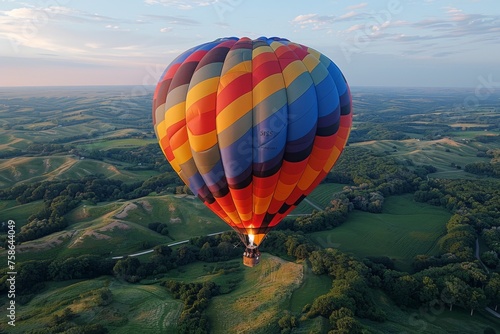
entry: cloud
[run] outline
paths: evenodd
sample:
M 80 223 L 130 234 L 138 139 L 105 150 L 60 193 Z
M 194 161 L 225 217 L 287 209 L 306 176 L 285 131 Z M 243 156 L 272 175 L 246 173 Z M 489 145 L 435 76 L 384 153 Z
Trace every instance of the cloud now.
M 479 37 L 483 38 L 489 35 L 497 35 L 500 30 L 500 15 L 472 14 L 467 14 L 462 10 L 452 7 L 446 7 L 446 12 L 447 16 L 442 18 L 435 18 L 423 20 L 413 23 L 411 26 L 425 31 L 436 38 L 440 38 L 444 39 L 462 37 Z
M 111 63 L 117 61 L 127 62 L 142 61 L 165 55 L 165 49 L 169 47 L 164 41 L 160 42 L 160 29 L 164 32 L 173 28 L 163 28 L 158 26 L 156 35 L 138 30 L 138 25 L 149 24 L 156 19 L 150 17 L 145 20 L 107 17 L 63 7 L 49 7 L 45 8 L 18 8 L 6 11 L 0 11 L 0 42 L 3 46 L 0 50 L 0 55 L 10 55 L 15 54 L 23 57 L 30 56 L 44 58 L 44 54 L 57 55 L 57 59 L 69 59 L 76 61 L 99 63 Z M 196 25 L 197 21 L 170 16 L 157 16 L 156 20 L 171 25 L 177 24 Z M 189 38 L 170 34 L 169 43 L 185 42 Z
M 0 11 L 1 17 L 19 20 L 28 21 L 36 25 L 44 24 L 48 21 L 64 21 L 77 23 L 96 22 L 106 22 L 111 23 L 119 20 L 96 14 L 92 14 L 82 11 L 60 6 L 50 6 L 44 8 L 40 7 L 36 8 L 28 7 L 17 8 L 7 11 Z
M 347 8 L 348 10 L 352 10 L 359 9 L 367 7 L 368 4 L 366 3 L 360 3 L 360 4 L 348 6 Z
M 183 1 L 177 0 L 144 0 L 145 3 L 149 5 L 161 5 L 166 6 L 173 7 L 184 10 L 188 10 L 192 9 L 196 7 L 203 7 L 215 4 L 219 1 L 217 0 L 187 0 Z
M 201 22 L 188 18 L 187 18 L 180 16 L 158 15 L 146 15 L 142 16 L 142 17 L 146 18 L 148 22 L 151 22 L 152 20 L 157 21 L 164 23 L 180 25 L 192 26 L 201 24 L 199 23 Z

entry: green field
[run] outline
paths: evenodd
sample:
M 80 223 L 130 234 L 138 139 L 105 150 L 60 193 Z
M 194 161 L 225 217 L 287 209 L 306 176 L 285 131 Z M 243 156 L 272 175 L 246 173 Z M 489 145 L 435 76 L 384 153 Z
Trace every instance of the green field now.
M 71 281 L 50 283 L 44 291 L 38 294 L 26 305 L 18 306 L 17 313 L 16 327 L 9 327 L 8 333 L 25 333 L 30 330 L 44 327 L 43 323 L 48 323 L 56 314 L 61 315 L 64 309 L 69 308 L 79 316 L 73 321 L 77 324 L 100 324 L 106 326 L 110 333 L 175 333 L 177 321 L 182 309 L 182 303 L 172 298 L 166 289 L 157 285 L 132 284 L 120 281 L 111 277 L 104 277 L 96 279 L 83 281 Z M 108 305 L 98 305 L 93 291 L 108 287 L 112 294 L 112 302 Z
M 0 160 L 0 188 L 5 188 L 10 187 L 16 184 L 41 182 L 47 180 L 80 179 L 85 176 L 100 174 L 112 179 L 116 179 L 125 182 L 135 182 L 143 180 L 159 173 L 152 171 L 147 171 L 133 172 L 119 169 L 114 165 L 107 162 L 89 159 L 81 159 L 71 156 L 49 156 L 45 157 L 23 157 L 6 160 Z
M 108 138 L 100 140 L 95 140 L 90 143 L 80 145 L 80 147 L 90 150 L 107 150 L 113 148 L 133 148 L 143 146 L 150 144 L 157 143 L 156 139 L 139 139 L 135 138 L 117 139 Z
M 212 299 L 207 313 L 211 321 L 212 333 L 274 333 L 278 330 L 277 321 L 282 309 L 286 305 L 293 291 L 299 287 L 303 278 L 303 269 L 302 265 L 289 262 L 267 254 L 263 254 L 260 265 L 250 269 L 245 267 L 243 279 L 236 289 L 229 294 L 221 295 Z
M 14 200 L 7 201 L 0 201 L 0 209 L 1 213 L 0 217 L 3 219 L 8 219 L 16 221 L 16 227 L 19 229 L 26 224 L 29 216 L 36 212 L 44 207 L 43 201 L 37 201 L 21 205 L 20 205 Z
M 464 172 L 463 169 L 466 165 L 472 162 L 489 162 L 490 158 L 481 158 L 477 157 L 478 149 L 477 147 L 478 143 L 471 143 L 463 140 L 459 137 L 455 138 L 444 138 L 436 140 L 426 140 L 414 139 L 395 141 L 397 140 L 387 140 L 363 142 L 351 144 L 354 147 L 361 146 L 397 159 L 402 162 L 410 160 L 416 165 L 431 165 L 437 168 L 437 172 L 429 175 L 429 177 L 448 178 L 460 178 L 477 179 L 477 176 Z
M 351 212 L 345 223 L 338 227 L 328 231 L 318 232 L 310 234 L 311 239 L 323 247 L 333 247 L 345 252 L 351 253 L 360 258 L 368 256 L 387 256 L 394 260 L 398 269 L 410 270 L 413 257 L 420 254 L 434 255 L 438 253 L 437 241 L 446 231 L 445 226 L 451 215 L 444 208 L 414 202 L 411 195 L 386 197 L 382 213 L 376 214 L 358 211 Z
M 331 278 L 324 276 L 316 276 L 302 264 L 288 262 L 264 253 L 260 266 L 251 269 L 242 266 L 239 259 L 221 263 L 194 263 L 172 270 L 161 279 L 173 279 L 185 282 L 213 281 L 220 285 L 222 291 L 229 292 L 212 298 L 206 312 L 212 328 L 211 333 L 254 333 L 258 334 L 279 333 L 277 321 L 287 309 L 300 318 L 302 307 L 331 288 Z M 18 306 L 16 326 L 8 329 L 8 333 L 24 333 L 30 330 L 41 328 L 56 314 L 61 315 L 64 309 L 69 308 L 80 316 L 72 320 L 77 324 L 103 324 L 112 333 L 148 334 L 161 333 L 177 333 L 176 324 L 182 310 L 182 302 L 173 299 L 166 289 L 158 285 L 160 280 L 149 279 L 137 284 L 131 284 L 108 276 L 90 280 L 76 281 L 52 282 L 26 305 Z M 482 310 L 476 311 L 472 318 L 467 311 L 454 306 L 453 312 L 448 311 L 448 307 L 439 303 L 432 309 L 425 308 L 401 310 L 381 290 L 373 289 L 368 297 L 387 314 L 388 319 L 382 323 L 361 319 L 362 324 L 370 328 L 370 332 L 375 334 L 396 333 L 482 333 L 486 328 L 500 329 L 500 321 Z M 320 317 L 303 321 L 293 334 L 308 333 L 316 329 L 325 334 L 328 328 L 327 319 Z M 109 305 L 98 305 L 94 291 L 108 287 L 113 297 Z
M 95 253 L 113 256 L 121 256 L 139 252 L 145 249 L 150 249 L 159 244 L 166 244 L 189 239 L 193 237 L 229 230 L 229 227 L 210 211 L 196 198 L 189 196 L 163 195 L 165 196 L 150 196 L 130 201 L 120 201 L 105 203 L 100 203 L 96 205 L 84 203 L 67 214 L 69 225 L 65 230 L 49 235 L 33 241 L 25 242 L 18 248 L 20 260 L 41 259 L 48 257 L 76 256 L 87 253 L 90 248 Z M 42 206 L 43 202 L 35 202 L 24 205 L 19 205 L 3 210 L 18 222 L 26 221 L 28 213 L 37 206 Z M 170 236 L 165 236 L 149 229 L 148 224 L 158 222 L 166 224 Z M 2 205 L 15 205 L 14 200 Z
M 293 292 L 289 301 L 288 309 L 292 312 L 296 313 L 300 313 L 306 304 L 310 304 L 319 296 L 327 293 L 331 289 L 332 285 L 332 279 L 324 274 L 319 276 L 314 274 L 306 261 L 304 264 L 304 275 L 303 280 L 300 286 L 295 290 Z
M 448 306 L 436 299 L 436 304 L 432 307 L 422 307 L 418 309 L 414 309 L 402 310 L 393 303 L 386 294 L 379 290 L 371 290 L 370 295 L 371 299 L 388 315 L 388 319 L 382 323 L 365 320 L 360 321 L 366 326 L 369 326 L 371 332 L 375 334 L 396 333 L 430 333 L 434 334 L 461 333 L 483 333 L 485 329 L 489 328 L 498 331 L 500 328 L 500 320 L 493 317 L 487 312 L 483 310 L 477 310 L 471 318 L 470 311 L 462 309 L 458 307 L 454 307 L 451 313 Z

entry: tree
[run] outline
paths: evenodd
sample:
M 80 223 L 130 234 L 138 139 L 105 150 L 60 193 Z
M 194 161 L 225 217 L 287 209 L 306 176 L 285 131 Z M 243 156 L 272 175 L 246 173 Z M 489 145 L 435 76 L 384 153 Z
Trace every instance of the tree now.
M 353 317 L 345 317 L 338 319 L 336 322 L 336 327 L 340 332 L 341 333 L 345 333 L 354 334 L 361 333 L 362 327 L 358 321 Z
M 450 312 L 454 304 L 459 304 L 463 305 L 465 300 L 467 297 L 467 290 L 469 287 L 465 282 L 460 279 L 456 277 L 447 277 L 444 283 L 444 288 L 441 295 L 443 302 L 450 304 Z
M 427 276 L 424 276 L 422 280 L 422 288 L 420 289 L 419 296 L 420 302 L 425 303 L 429 303 L 433 301 L 437 298 L 439 291 L 437 286 L 431 278 Z
M 469 292 L 467 297 L 465 299 L 465 306 L 471 309 L 471 312 L 470 314 L 472 317 L 474 310 L 484 307 L 486 304 L 486 298 L 485 294 L 483 290 L 479 288 L 471 288 L 466 292 Z
M 495 312 L 497 309 L 498 305 L 500 302 L 500 274 L 498 273 L 493 273 L 490 278 L 485 287 L 485 293 L 487 297 L 495 306 Z
M 135 277 L 139 268 L 141 264 L 138 258 L 132 257 L 128 257 L 120 260 L 114 265 L 113 270 L 114 274 L 125 279 L 125 280 L 133 282 L 137 281 L 138 277 Z

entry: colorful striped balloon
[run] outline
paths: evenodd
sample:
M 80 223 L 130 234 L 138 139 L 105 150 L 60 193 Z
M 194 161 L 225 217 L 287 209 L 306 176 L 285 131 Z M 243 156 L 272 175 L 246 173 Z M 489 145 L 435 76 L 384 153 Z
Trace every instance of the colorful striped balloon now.
M 340 70 L 330 59 L 313 49 L 281 38 L 262 38 L 255 39 L 230 37 L 199 45 L 181 54 L 167 68 L 160 79 L 155 91 L 153 105 L 153 118 L 155 131 L 164 154 L 178 175 L 206 205 L 238 233 L 246 245 L 258 246 L 268 232 L 299 204 L 321 181 L 335 164 L 347 141 L 352 123 L 352 102 L 349 88 Z

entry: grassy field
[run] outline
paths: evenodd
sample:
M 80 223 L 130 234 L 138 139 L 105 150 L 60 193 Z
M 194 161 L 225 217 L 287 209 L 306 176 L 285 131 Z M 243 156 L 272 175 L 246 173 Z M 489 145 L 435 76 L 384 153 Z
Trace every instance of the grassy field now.
M 157 143 L 156 139 L 139 139 L 135 138 L 115 139 L 110 138 L 95 140 L 90 143 L 79 145 L 82 149 L 83 148 L 90 150 L 107 150 L 113 148 L 132 148 L 144 146 L 150 144 Z
M 263 254 L 261 264 L 251 269 L 245 269 L 243 280 L 236 289 L 229 294 L 218 296 L 212 299 L 207 313 L 211 321 L 212 333 L 276 333 L 278 328 L 277 322 L 293 291 L 299 287 L 303 279 L 303 269 L 302 265 L 289 262 L 267 254 Z
M 79 316 L 73 321 L 77 324 L 100 324 L 106 326 L 110 333 L 175 333 L 177 321 L 182 309 L 182 303 L 172 298 L 165 288 L 155 285 L 132 284 L 121 281 L 111 277 L 104 277 L 96 279 L 83 281 L 50 282 L 46 289 L 35 297 L 26 305 L 16 307 L 17 317 L 16 326 L 8 329 L 8 333 L 25 333 L 30 330 L 46 327 L 42 324 L 49 322 L 52 317 L 57 314 L 61 315 L 64 309 L 69 308 Z M 108 305 L 98 305 L 93 292 L 102 288 L 109 288 L 112 294 L 112 302 Z
M 296 215 L 311 214 L 313 210 L 318 210 L 317 207 L 324 208 L 328 206 L 332 198 L 333 194 L 341 191 L 345 185 L 341 184 L 329 183 L 321 184 L 315 189 L 307 196 L 307 200 L 303 200 L 299 205 L 299 206 L 292 211 L 291 216 Z
M 289 301 L 289 305 L 287 309 L 295 313 L 300 313 L 306 304 L 310 304 L 319 296 L 327 293 L 331 289 L 332 285 L 332 279 L 324 274 L 320 276 L 313 274 L 313 273 L 307 261 L 303 263 L 304 269 L 304 274 L 302 282 L 300 286 L 295 290 L 293 292 Z
M 371 290 L 370 295 L 371 299 L 387 314 L 388 318 L 385 322 L 380 323 L 362 319 L 361 323 L 370 328 L 370 332 L 374 334 L 399 333 L 431 333 L 435 334 L 460 333 L 483 333 L 485 329 L 489 328 L 497 331 L 500 330 L 500 320 L 493 317 L 483 310 L 474 311 L 474 316 L 470 317 L 470 311 L 455 307 L 451 313 L 448 307 L 438 300 L 436 300 L 436 305 L 432 308 L 423 307 L 419 309 L 402 310 L 391 301 L 386 294 L 379 290 Z
M 108 178 L 120 180 L 126 182 L 135 182 L 143 180 L 150 176 L 159 173 L 150 171 L 146 173 L 142 172 L 137 173 L 119 169 L 115 166 L 109 163 L 101 161 L 88 159 L 82 160 L 75 157 L 67 156 L 50 156 L 46 157 L 24 157 L 14 158 L 7 160 L 0 160 L 0 188 L 5 188 L 22 183 L 34 183 L 47 180 L 64 179 L 79 179 L 85 176 L 92 175 L 101 174 Z
M 352 144 L 352 146 L 360 146 L 368 148 L 376 152 L 384 153 L 401 161 L 410 160 L 416 165 L 432 165 L 437 168 L 437 172 L 429 175 L 429 177 L 452 178 L 465 178 L 474 179 L 478 176 L 464 172 L 463 167 L 472 162 L 489 162 L 490 158 L 481 158 L 477 157 L 478 149 L 470 143 L 461 140 L 461 138 L 443 138 L 436 140 L 425 140 L 413 139 L 397 141 L 392 140 L 372 141 Z M 456 166 L 460 166 L 459 170 Z
M 368 256 L 387 256 L 394 260 L 398 269 L 411 270 L 410 264 L 415 255 L 422 254 L 438 254 L 437 240 L 445 233 L 445 226 L 451 215 L 443 208 L 431 206 L 427 204 L 417 203 L 412 200 L 412 195 L 386 197 L 382 214 L 378 214 L 356 211 L 350 213 L 348 220 L 340 226 L 329 231 L 319 232 L 309 234 L 312 240 L 323 247 L 334 247 L 346 252 L 352 253 L 360 258 Z
M 39 201 L 33 202 L 26 204 L 20 205 L 14 200 L 9 200 L 7 201 L 0 201 L 0 220 L 5 221 L 10 219 L 16 221 L 16 226 L 18 230 L 25 225 L 29 216 L 38 211 L 42 209 L 44 205 L 43 201 Z
M 251 269 L 242 266 L 239 259 L 221 263 L 193 263 L 171 271 L 161 279 L 173 279 L 185 282 L 213 281 L 220 285 L 223 291 L 230 292 L 212 298 L 206 312 L 211 325 L 211 333 L 278 333 L 277 320 L 288 310 L 299 317 L 303 306 L 330 289 L 331 279 L 326 276 L 316 276 L 303 264 L 292 263 L 264 253 L 261 265 Z M 176 333 L 176 325 L 183 303 L 172 298 L 166 289 L 157 284 L 160 280 L 149 279 L 137 284 L 130 284 L 112 277 L 102 277 L 96 279 L 81 281 L 52 282 L 26 305 L 18 306 L 16 327 L 9 328 L 9 333 L 22 333 L 45 326 L 55 314 L 60 314 L 67 308 L 80 315 L 73 321 L 78 324 L 103 324 L 112 333 L 150 334 L 157 333 Z M 482 310 L 476 311 L 472 318 L 468 311 L 455 307 L 451 313 L 446 306 L 438 302 L 433 309 L 401 310 L 381 290 L 373 289 L 368 297 L 387 313 L 388 319 L 382 323 L 360 320 L 373 334 L 398 333 L 482 333 L 486 328 L 500 329 L 500 320 L 495 319 Z M 292 333 L 296 334 L 316 332 L 326 333 L 329 327 L 327 319 L 319 317 L 303 321 Z M 95 291 L 107 287 L 112 293 L 112 301 L 107 305 L 97 305 Z
M 66 215 L 70 225 L 64 230 L 36 240 L 23 243 L 18 249 L 20 260 L 41 259 L 51 257 L 76 256 L 88 253 L 90 249 L 95 253 L 113 256 L 119 256 L 126 255 L 152 248 L 156 245 L 186 240 L 193 237 L 229 230 L 229 227 L 210 211 L 197 199 L 191 196 L 163 195 L 165 196 L 150 196 L 131 201 L 123 201 L 94 204 L 84 203 Z M 14 217 L 17 222 L 26 221 L 27 208 L 33 210 L 36 205 L 44 205 L 40 201 L 24 205 L 14 206 L 5 210 L 9 217 Z M 149 229 L 147 224 L 158 222 L 166 224 L 170 236 L 165 236 Z M 14 205 L 15 201 L 10 201 L 9 205 Z

